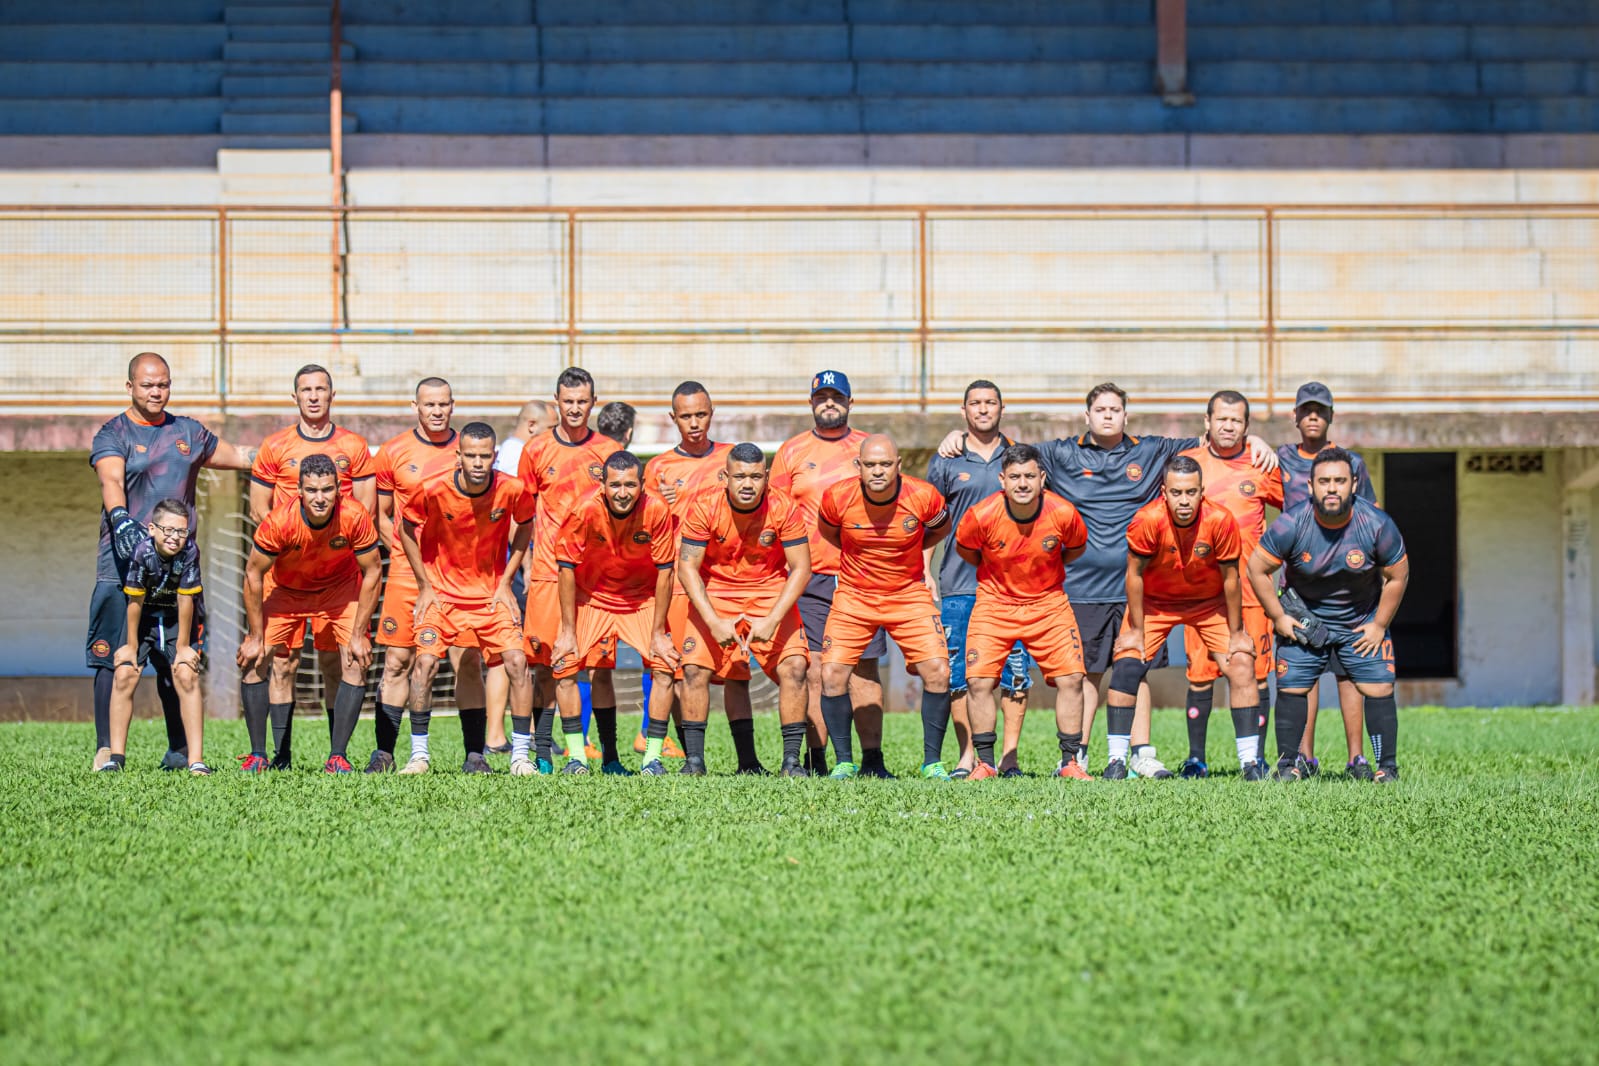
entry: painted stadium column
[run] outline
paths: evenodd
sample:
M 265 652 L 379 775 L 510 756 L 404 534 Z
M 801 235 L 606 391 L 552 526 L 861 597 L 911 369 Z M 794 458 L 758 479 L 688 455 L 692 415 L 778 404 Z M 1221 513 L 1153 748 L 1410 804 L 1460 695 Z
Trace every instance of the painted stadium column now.
M 1156 90 L 1166 104 L 1174 106 L 1189 106 L 1195 101 L 1187 85 L 1186 0 L 1157 0 L 1156 7 Z
M 1562 452 L 1562 475 L 1564 482 L 1562 506 L 1562 671 L 1561 698 L 1563 705 L 1585 706 L 1595 703 L 1595 636 L 1593 612 L 1592 535 L 1593 491 L 1599 484 L 1599 456 L 1591 449 L 1567 449 Z

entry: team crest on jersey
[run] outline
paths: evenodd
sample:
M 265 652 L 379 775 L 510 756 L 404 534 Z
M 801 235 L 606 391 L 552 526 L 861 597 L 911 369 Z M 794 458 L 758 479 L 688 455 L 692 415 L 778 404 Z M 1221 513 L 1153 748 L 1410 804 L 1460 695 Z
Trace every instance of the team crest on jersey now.
M 1346 555 L 1346 563 L 1349 568 L 1354 569 L 1358 569 L 1364 566 L 1366 562 L 1366 557 L 1363 551 L 1356 549 L 1352 549 Z
M 916 518 L 907 516 L 902 523 L 902 527 L 906 533 L 914 533 L 918 526 L 918 522 Z
M 777 536 L 775 532 L 771 530 L 763 530 L 758 539 L 759 545 L 763 547 L 770 547 L 776 542 Z
M 633 534 L 632 539 L 636 544 L 648 544 L 652 538 L 647 531 L 640 531 Z
M 975 648 L 967 649 L 966 656 L 966 661 L 969 666 L 976 663 L 979 654 Z
M 191 447 L 189 443 L 186 439 L 180 439 L 176 441 L 174 446 L 179 453 L 187 457 L 191 452 Z
M 962 482 L 969 481 L 971 477 L 969 472 L 962 472 L 957 475 L 957 480 Z
M 1281 676 L 1286 674 L 1288 669 L 1288 662 L 1280 657 L 1275 664 L 1275 669 L 1278 675 Z
M 540 650 L 541 644 L 540 640 L 537 636 L 529 635 L 526 638 L 532 653 L 538 654 Z
M 347 537 L 340 535 L 333 538 L 329 543 L 330 548 L 341 549 L 348 547 L 350 542 Z
M 1060 541 L 1058 537 L 1051 535 L 1045 537 L 1041 543 L 1042 550 L 1046 553 L 1053 553 L 1058 548 Z
M 430 628 L 425 628 L 417 634 L 417 641 L 420 646 L 430 646 L 434 644 L 438 641 L 438 635 L 434 629 Z
M 334 459 L 335 465 L 342 471 L 348 470 L 351 462 L 347 456 L 340 455 Z
M 386 634 L 393 634 L 397 632 L 398 626 L 397 622 L 393 617 L 386 616 L 381 619 L 381 625 L 382 631 Z
M 138 453 L 142 454 L 147 452 L 147 447 L 142 444 L 134 444 L 134 450 Z
M 1196 557 L 1204 558 L 1211 554 L 1212 548 L 1208 543 L 1202 542 L 1197 542 L 1194 547 L 1193 552 Z
M 588 473 L 592 480 L 599 482 L 603 480 L 603 464 L 590 464 L 588 468 Z
M 101 639 L 97 639 L 91 646 L 91 651 L 93 655 L 100 658 L 104 658 L 110 656 L 111 652 L 111 648 L 107 640 Z
M 1300 554 L 1300 562 L 1307 565 L 1311 563 L 1313 559 L 1312 553 L 1308 551 L 1302 551 Z
M 1135 482 L 1141 480 L 1144 473 L 1142 467 L 1138 464 L 1129 464 L 1126 470 L 1126 475 L 1128 479 Z
M 498 522 L 505 516 L 506 512 L 505 508 L 493 508 L 490 513 L 490 522 Z
M 682 652 L 687 653 L 692 652 L 697 646 L 697 638 L 690 636 L 683 641 Z
M 832 645 L 831 636 L 824 634 L 822 642 L 822 649 L 824 652 L 830 649 Z
M 1238 490 L 1241 495 L 1247 497 L 1252 497 L 1258 489 L 1253 481 L 1247 480 L 1239 483 Z

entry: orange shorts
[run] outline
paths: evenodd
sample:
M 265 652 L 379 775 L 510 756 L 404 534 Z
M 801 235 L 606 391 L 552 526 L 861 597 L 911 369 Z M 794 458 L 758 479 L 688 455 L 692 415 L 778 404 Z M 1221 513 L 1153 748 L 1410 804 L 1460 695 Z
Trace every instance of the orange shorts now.
M 359 580 L 333 589 L 310 592 L 294 590 L 274 585 L 264 597 L 265 642 L 268 647 L 281 646 L 288 649 L 298 649 L 303 646 L 306 627 L 309 622 L 313 636 L 313 647 L 319 651 L 331 651 L 348 644 L 357 622 L 356 613 L 359 584 Z
M 424 615 L 416 632 L 416 647 L 419 652 L 444 659 L 448 648 L 480 649 L 488 666 L 498 665 L 503 652 L 524 650 L 523 635 L 510 608 L 499 602 L 462 605 L 435 600 Z
M 900 649 L 908 665 L 934 660 L 948 660 L 948 649 L 939 609 L 926 585 L 919 582 L 896 591 L 856 590 L 839 581 L 822 640 L 822 662 L 857 664 L 879 628 L 886 630 L 888 636 Z
M 384 588 L 376 643 L 384 646 L 410 648 L 415 646 L 415 631 L 414 612 L 419 591 L 415 575 L 403 553 L 396 552 L 390 555 L 390 566 Z
M 523 623 L 525 638 L 524 650 L 530 665 L 550 666 L 550 651 L 559 630 L 560 617 L 558 581 L 533 581 L 526 584 L 527 592 Z M 591 665 L 597 668 L 615 668 L 614 654 L 605 660 Z
M 1224 605 L 1218 601 L 1181 608 L 1171 609 L 1145 602 L 1143 662 L 1150 662 L 1164 644 L 1172 629 L 1179 625 L 1185 626 L 1185 631 L 1194 634 L 1207 654 L 1228 654 L 1230 634 Z M 1137 658 L 1137 652 L 1129 650 L 1117 653 L 1115 659 Z M 1128 629 L 1128 619 L 1124 617 L 1120 633 L 1125 634 Z
M 684 642 L 693 634 L 694 620 L 692 606 L 685 592 L 680 588 L 676 588 L 668 610 L 667 628 L 675 647 L 682 656 L 685 652 Z M 728 673 L 716 668 L 714 682 L 720 684 L 724 680 L 747 681 L 751 677 L 748 661 L 740 656 L 725 663 Z M 681 663 L 675 674 L 675 678 L 682 681 Z M 697 643 L 704 638 L 696 638 Z
M 1272 667 L 1274 630 L 1262 607 L 1245 605 L 1242 609 L 1242 622 L 1255 644 L 1255 673 L 1258 682 L 1265 683 Z M 1220 677 L 1220 668 L 1209 654 L 1201 637 L 1190 627 L 1185 627 L 1184 641 L 1188 662 L 1186 676 L 1191 685 L 1198 687 L 1211 684 Z
M 623 642 L 639 653 L 646 670 L 652 669 L 650 650 L 654 608 L 652 603 L 630 612 L 613 612 L 589 603 L 579 603 L 577 607 L 576 627 L 577 655 L 552 665 L 554 674 L 557 679 L 572 677 L 584 668 L 601 669 L 614 667 L 617 645 Z
M 1055 678 L 1083 673 L 1085 669 L 1080 635 L 1074 614 L 1064 593 L 1055 593 L 1035 601 L 1021 602 L 1002 600 L 979 592 L 968 622 L 966 638 L 966 677 L 999 679 L 1004 665 L 1016 641 L 1021 641 L 1025 649 L 1036 661 L 1046 682 L 1053 685 Z
M 679 646 L 685 663 L 708 668 L 716 675 L 734 680 L 747 679 L 750 675 L 749 662 L 752 657 L 770 678 L 776 681 L 778 663 L 794 655 L 809 663 L 809 654 L 802 620 L 796 605 L 780 623 L 771 643 L 750 644 L 748 656 L 738 644 L 726 648 L 717 644 L 704 620 L 697 611 L 691 612 L 687 633 Z M 712 608 L 721 616 L 735 616 L 740 613 L 763 616 L 774 607 L 780 593 L 774 593 L 731 599 L 709 594 Z M 747 637 L 750 627 L 749 622 L 740 622 L 736 628 L 741 636 Z

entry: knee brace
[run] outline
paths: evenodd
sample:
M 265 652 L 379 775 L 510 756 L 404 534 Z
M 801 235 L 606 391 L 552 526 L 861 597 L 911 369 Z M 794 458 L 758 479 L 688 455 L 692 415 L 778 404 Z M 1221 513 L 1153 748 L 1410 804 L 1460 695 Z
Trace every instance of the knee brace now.
M 1138 688 L 1148 671 L 1148 665 L 1137 658 L 1127 657 L 1114 660 L 1111 673 L 1110 689 L 1128 696 L 1136 696 Z

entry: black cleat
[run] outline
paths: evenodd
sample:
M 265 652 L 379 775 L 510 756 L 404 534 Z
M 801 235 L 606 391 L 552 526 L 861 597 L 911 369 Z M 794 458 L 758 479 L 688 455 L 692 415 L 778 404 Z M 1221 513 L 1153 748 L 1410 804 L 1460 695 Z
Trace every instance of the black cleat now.
M 1240 773 L 1241 780 L 1255 782 L 1267 780 L 1270 775 L 1266 764 L 1258 759 L 1242 766 Z
M 881 761 L 868 764 L 863 764 L 860 768 L 858 777 L 888 780 L 896 780 L 897 776 L 891 773 Z
M 365 774 L 378 774 L 391 773 L 395 771 L 395 759 L 391 753 L 378 749 L 373 751 L 368 764 L 364 770 Z
M 1399 773 L 1397 765 L 1379 765 L 1372 778 L 1375 783 L 1382 784 L 1396 784 L 1399 780 Z
M 1372 768 L 1363 755 L 1359 756 L 1347 763 L 1345 773 L 1352 780 L 1369 782 L 1374 780 L 1374 774 Z
M 189 765 L 187 749 L 169 749 L 162 758 L 160 765 L 161 771 L 173 772 L 187 770 Z
M 810 772 L 812 776 L 825 777 L 829 776 L 829 768 L 826 753 L 818 750 L 813 750 L 807 756 L 806 767 Z
M 1307 775 L 1303 757 L 1297 755 L 1291 758 L 1286 757 L 1280 758 L 1277 766 L 1272 774 L 1272 779 L 1279 782 L 1292 783 L 1304 780 Z
M 1128 776 L 1128 769 L 1126 761 L 1122 759 L 1112 759 L 1107 764 L 1100 776 L 1106 780 L 1125 780 Z
M 692 756 L 687 756 L 679 774 L 691 776 L 704 776 L 708 773 L 703 758 Z
M 481 752 L 471 752 L 465 756 L 462 768 L 462 772 L 466 774 L 494 774 L 493 770 Z
M 268 767 L 272 771 L 292 769 L 292 754 L 287 752 L 280 752 L 275 754 Z
M 510 742 L 506 741 L 499 745 L 490 745 L 485 747 L 484 754 L 505 754 L 511 752 L 512 746 Z
M 1003 769 L 999 773 L 999 778 L 1022 778 L 1027 776 L 1017 765 Z
M 796 758 L 785 757 L 779 771 L 779 776 L 790 778 L 806 778 L 811 776 L 810 771 Z
M 761 763 L 757 762 L 749 766 L 741 767 L 736 771 L 736 775 L 745 776 L 754 776 L 763 777 L 772 776 Z

